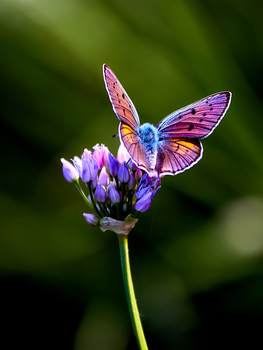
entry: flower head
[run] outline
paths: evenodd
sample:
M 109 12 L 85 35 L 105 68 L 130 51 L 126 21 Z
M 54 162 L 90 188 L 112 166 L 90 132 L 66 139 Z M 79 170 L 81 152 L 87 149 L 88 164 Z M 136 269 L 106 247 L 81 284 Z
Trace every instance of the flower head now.
M 63 168 L 63 173 L 67 181 L 75 183 L 79 191 L 90 208 L 93 213 L 83 213 L 84 217 L 89 224 L 93 226 L 99 225 L 102 230 L 111 230 L 119 234 L 128 234 L 133 226 L 136 224 L 139 213 L 147 211 L 150 207 L 153 198 L 160 187 L 160 178 L 152 178 L 146 173 L 137 167 L 127 155 L 126 151 L 120 147 L 117 160 L 104 145 L 95 145 L 93 153 L 86 148 L 80 158 L 76 156 L 72 159 L 73 164 L 62 158 Z M 86 194 L 81 187 L 80 183 L 76 180 L 80 177 L 85 186 Z

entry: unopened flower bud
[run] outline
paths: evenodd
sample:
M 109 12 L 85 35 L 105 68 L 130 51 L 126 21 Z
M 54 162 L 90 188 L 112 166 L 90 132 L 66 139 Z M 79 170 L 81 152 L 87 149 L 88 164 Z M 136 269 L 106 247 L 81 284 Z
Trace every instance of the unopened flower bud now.
M 142 179 L 141 178 L 143 174 L 141 169 L 139 168 L 138 167 L 135 173 L 135 176 L 136 180 Z
M 103 145 L 104 152 L 103 153 L 103 164 L 108 172 L 109 169 L 109 165 L 108 154 L 110 153 L 108 147 L 107 147 Z
M 61 160 L 63 168 L 62 167 L 63 174 L 66 180 L 69 182 L 77 181 L 79 178 L 79 174 L 75 167 L 68 161 L 63 158 L 61 158 Z
M 106 200 L 106 193 L 103 187 L 99 184 L 98 184 L 95 191 L 94 196 L 95 200 L 97 200 L 99 202 L 105 202 Z
M 105 167 L 103 165 L 103 169 L 102 167 L 99 177 L 99 182 L 102 186 L 107 187 L 109 184 L 109 174 L 107 172 Z
M 91 152 L 86 149 L 85 149 L 82 156 L 82 181 L 86 183 L 90 182 L 91 181 L 97 177 L 98 171 L 98 166 L 97 162 L 93 156 L 92 156 Z
M 91 226 L 95 226 L 97 225 L 99 220 L 95 214 L 88 213 L 84 213 L 83 215 L 86 220 Z
M 118 150 L 117 154 L 117 158 L 120 163 L 122 164 L 124 162 L 128 162 L 128 161 L 130 158 L 130 156 L 123 144 L 121 143 Z
M 119 163 L 117 159 L 109 152 L 108 155 L 108 162 L 109 172 L 114 178 L 117 175 L 119 167 Z
M 119 168 L 118 173 L 118 178 L 121 183 L 127 183 L 129 180 L 130 175 L 129 170 L 126 163 L 127 162 L 123 162 Z
M 98 144 L 93 147 L 94 150 L 92 154 L 96 161 L 97 161 L 99 171 L 104 165 L 103 158 L 104 160 L 104 153 L 107 152 L 107 146 L 106 148 L 103 144 L 101 145 Z
M 109 188 L 108 197 L 108 198 L 111 202 L 115 204 L 115 203 L 119 203 L 121 199 L 121 197 L 119 193 L 113 185 L 111 184 Z

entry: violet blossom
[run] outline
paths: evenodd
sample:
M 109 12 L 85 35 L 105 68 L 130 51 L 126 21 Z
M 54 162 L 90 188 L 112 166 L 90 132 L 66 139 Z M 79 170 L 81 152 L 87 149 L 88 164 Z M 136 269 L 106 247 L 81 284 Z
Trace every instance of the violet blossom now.
M 138 168 L 127 155 L 127 153 L 123 146 L 120 146 L 117 158 L 114 157 L 104 145 L 95 145 L 93 153 L 85 148 L 81 157 L 75 156 L 71 163 L 62 158 L 63 170 L 63 174 L 66 180 L 74 183 L 91 210 L 91 213 L 83 213 L 84 217 L 89 224 L 93 226 L 99 225 L 102 231 L 111 230 L 119 234 L 128 233 L 138 220 L 139 214 L 146 211 L 150 208 L 152 200 L 160 187 L 160 178 L 152 178 L 144 171 Z M 83 184 L 84 191 L 81 186 L 80 180 Z

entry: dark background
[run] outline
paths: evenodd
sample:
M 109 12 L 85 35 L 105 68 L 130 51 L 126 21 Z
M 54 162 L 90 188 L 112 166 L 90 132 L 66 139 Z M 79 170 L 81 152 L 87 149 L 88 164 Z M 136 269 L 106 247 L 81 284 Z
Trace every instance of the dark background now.
M 1 171 L 0 186 L 1 214 L 0 266 L 1 286 L 1 349 L 40 349 L 109 350 L 136 349 L 123 288 L 117 240 L 113 233 L 100 231 L 87 225 L 82 216 L 87 207 L 73 186 L 67 183 L 62 176 L 60 157 L 71 158 L 98 143 L 105 143 L 114 154 L 120 142 L 111 136 L 117 132 L 118 121 L 111 108 L 102 78 L 102 64 L 106 63 L 113 69 L 134 102 L 142 121 L 157 124 L 166 114 L 215 92 L 227 90 L 232 91 L 233 97 L 229 111 L 214 133 L 203 141 L 204 151 L 203 159 L 191 169 L 174 177 L 166 176 L 150 210 L 144 214 L 130 236 L 130 258 L 138 303 L 150 349 L 226 349 L 241 346 L 253 349 L 262 341 L 263 299 L 263 229 L 262 64 L 263 58 L 262 1 L 162 0 L 131 1 L 37 0 L 2 0 L 0 4 Z

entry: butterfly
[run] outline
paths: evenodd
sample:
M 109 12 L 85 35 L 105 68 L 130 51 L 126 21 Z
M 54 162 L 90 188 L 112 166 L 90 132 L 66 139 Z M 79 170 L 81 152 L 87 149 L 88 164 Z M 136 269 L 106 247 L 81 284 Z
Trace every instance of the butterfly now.
M 182 172 L 197 163 L 202 157 L 203 149 L 200 140 L 210 135 L 221 120 L 229 107 L 231 99 L 231 92 L 221 92 L 210 95 L 202 99 L 176 111 L 168 115 L 155 126 L 151 124 L 147 123 L 141 125 L 138 114 L 133 103 L 115 75 L 104 63 L 103 68 L 103 74 L 106 88 L 114 111 L 120 121 L 119 130 L 119 137 L 134 163 L 140 168 L 144 170 L 152 177 L 168 175 L 175 175 Z

